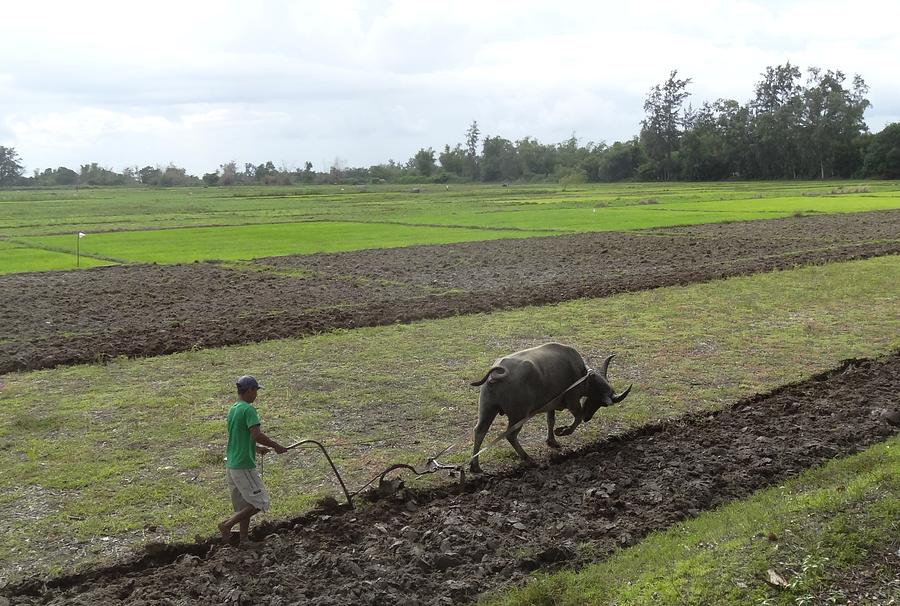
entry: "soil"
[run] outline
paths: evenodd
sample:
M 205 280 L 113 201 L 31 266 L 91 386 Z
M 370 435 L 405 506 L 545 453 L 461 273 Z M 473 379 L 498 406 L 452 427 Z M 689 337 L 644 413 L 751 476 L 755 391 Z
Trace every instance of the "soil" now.
M 852 360 L 821 376 L 742 401 L 727 410 L 690 416 L 649 426 L 560 455 L 542 468 L 515 468 L 501 474 L 469 477 L 465 485 L 450 484 L 420 492 L 403 488 L 356 510 L 320 510 L 289 521 L 257 527 L 255 537 L 266 543 L 250 550 L 205 542 L 189 545 L 168 545 L 149 550 L 143 558 L 79 575 L 19 584 L 0 590 L 0 595 L 17 604 L 86 604 L 127 602 L 133 606 L 148 604 L 451 604 L 471 602 L 484 592 L 522 584 L 532 571 L 574 568 L 601 559 L 620 547 L 634 545 L 649 533 L 779 482 L 812 466 L 859 451 L 900 431 L 884 411 L 900 408 L 900 351 L 876 360 Z M 885 595 L 896 587 L 871 585 L 892 582 L 892 576 L 858 577 L 852 572 L 836 587 L 854 595 Z
M 186 350 L 298 336 L 340 328 L 377 325 L 563 301 L 709 280 L 805 265 L 900 253 L 900 210 L 826 215 L 725 224 L 715 224 L 623 233 L 599 233 L 260 259 L 237 268 L 215 263 L 195 263 L 170 266 L 138 265 L 0 276 L 0 326 L 11 327 L 0 339 L 0 373 L 98 361 L 118 356 L 152 356 Z

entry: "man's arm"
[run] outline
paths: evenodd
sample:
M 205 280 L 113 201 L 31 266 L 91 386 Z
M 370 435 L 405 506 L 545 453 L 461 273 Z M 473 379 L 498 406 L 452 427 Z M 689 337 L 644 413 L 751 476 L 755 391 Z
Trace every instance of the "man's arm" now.
M 276 453 L 281 454 L 288 451 L 287 449 L 264 434 L 261 430 L 259 425 L 255 425 L 250 428 L 251 435 L 257 444 L 261 444 L 265 446 L 268 446 L 275 450 Z

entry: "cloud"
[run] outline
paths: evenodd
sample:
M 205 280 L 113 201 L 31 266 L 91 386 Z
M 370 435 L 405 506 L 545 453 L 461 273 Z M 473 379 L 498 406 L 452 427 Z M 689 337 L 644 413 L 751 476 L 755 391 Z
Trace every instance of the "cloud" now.
M 899 114 L 900 87 L 893 67 L 900 52 L 900 37 L 894 33 L 900 6 L 886 0 L 868 2 L 864 14 L 848 0 L 762 0 L 619 3 L 602 1 L 466 0 L 444 3 L 398 0 L 263 1 L 247 4 L 232 0 L 158 1 L 151 6 L 95 0 L 69 4 L 36 0 L 6 7 L 0 37 L 15 53 L 16 60 L 0 63 L 0 140 L 15 146 L 28 166 L 102 161 L 114 166 L 176 162 L 199 174 L 231 159 L 317 164 L 340 155 L 354 166 L 410 157 L 420 147 L 440 148 L 460 142 L 470 121 L 477 118 L 483 132 L 515 140 L 527 136 L 558 143 L 574 132 L 584 140 L 614 142 L 638 133 L 645 93 L 675 69 L 694 80 L 689 88 L 693 105 L 723 97 L 746 102 L 765 67 L 786 63 L 861 74 L 871 86 L 869 120 L 875 130 Z
M 173 129 L 172 123 L 162 116 L 135 116 L 119 112 L 96 108 L 82 108 L 71 112 L 22 116 L 12 115 L 7 120 L 7 126 L 17 139 L 31 141 L 40 146 L 80 148 L 88 147 L 102 136 L 113 134 L 128 135 L 132 134 L 141 135 Z

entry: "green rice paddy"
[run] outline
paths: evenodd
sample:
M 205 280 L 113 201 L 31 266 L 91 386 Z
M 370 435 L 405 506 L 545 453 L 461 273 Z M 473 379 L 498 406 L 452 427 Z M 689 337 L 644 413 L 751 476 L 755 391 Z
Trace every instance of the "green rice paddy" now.
M 200 260 L 242 260 L 279 255 L 302 254 L 595 231 L 619 231 L 705 223 L 776 218 L 800 214 L 858 212 L 900 208 L 900 185 L 896 182 L 869 182 L 862 186 L 849 183 L 794 182 L 788 183 L 636 184 L 608 184 L 563 188 L 559 186 L 423 186 L 420 192 L 388 187 L 243 188 L 109 189 L 0 191 L 0 244 L 0 273 L 75 268 L 75 233 L 88 233 L 80 242 L 81 267 L 115 263 L 182 263 Z

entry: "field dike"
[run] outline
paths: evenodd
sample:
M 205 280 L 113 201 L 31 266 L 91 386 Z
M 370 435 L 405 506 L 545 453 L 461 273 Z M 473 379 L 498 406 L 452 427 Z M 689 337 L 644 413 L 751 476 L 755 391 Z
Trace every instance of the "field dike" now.
M 71 576 L 20 583 L 0 590 L 14 604 L 87 604 L 125 602 L 133 605 L 165 603 L 174 604 L 450 604 L 471 602 L 484 592 L 522 584 L 531 571 L 575 568 L 603 559 L 617 549 L 633 545 L 651 532 L 779 482 L 833 458 L 852 454 L 899 432 L 883 412 L 897 407 L 900 390 L 900 350 L 879 359 L 849 360 L 822 375 L 743 400 L 722 411 L 689 415 L 596 442 L 555 458 L 543 468 L 517 468 L 503 474 L 471 477 L 465 485 L 449 484 L 429 490 L 400 490 L 356 510 L 317 510 L 299 518 L 257 527 L 254 538 L 267 540 L 257 549 L 241 549 L 205 541 L 189 545 L 156 546 L 139 559 Z

